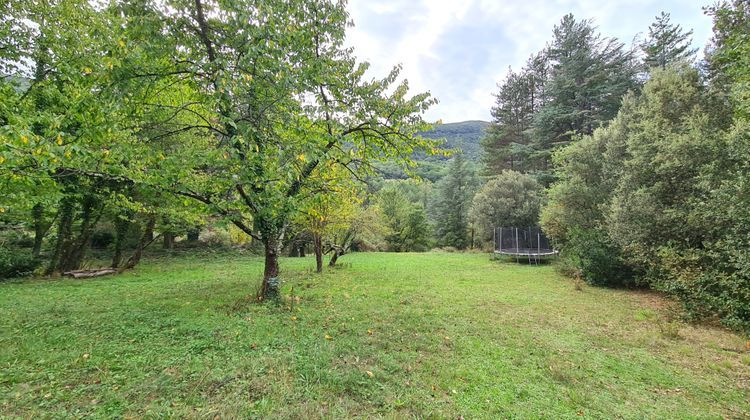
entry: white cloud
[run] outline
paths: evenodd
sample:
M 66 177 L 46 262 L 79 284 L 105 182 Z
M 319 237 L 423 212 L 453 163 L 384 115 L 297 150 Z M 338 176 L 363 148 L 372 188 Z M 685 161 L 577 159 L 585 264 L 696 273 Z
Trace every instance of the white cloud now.
M 457 121 L 471 119 L 489 119 L 496 85 L 504 76 L 508 67 L 521 68 L 529 55 L 540 50 L 551 37 L 552 29 L 564 14 L 571 12 L 578 18 L 592 18 L 604 36 L 615 36 L 628 45 L 637 33 L 646 31 L 654 16 L 663 10 L 672 14 L 672 21 L 694 31 L 695 46 L 703 47 L 710 36 L 710 20 L 702 14 L 701 8 L 708 1 L 658 0 L 519 0 L 515 1 L 487 0 L 442 1 L 434 0 L 351 0 L 348 7 L 355 26 L 347 32 L 347 44 L 355 47 L 355 53 L 359 58 L 370 62 L 372 76 L 384 76 L 394 64 L 403 64 L 403 72 L 414 92 L 430 90 L 441 102 L 426 115 L 432 120 Z

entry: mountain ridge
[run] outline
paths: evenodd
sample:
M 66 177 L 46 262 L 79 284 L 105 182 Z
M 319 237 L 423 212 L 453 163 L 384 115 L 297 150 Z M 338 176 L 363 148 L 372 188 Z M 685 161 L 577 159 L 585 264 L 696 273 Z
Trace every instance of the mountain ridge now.
M 421 136 L 432 139 L 444 139 L 445 143 L 441 148 L 453 150 L 457 149 L 462 151 L 465 157 L 472 159 L 479 159 L 481 152 L 480 141 L 486 129 L 490 124 L 489 122 L 480 120 L 468 120 L 456 122 L 436 124 L 432 130 L 420 133 Z

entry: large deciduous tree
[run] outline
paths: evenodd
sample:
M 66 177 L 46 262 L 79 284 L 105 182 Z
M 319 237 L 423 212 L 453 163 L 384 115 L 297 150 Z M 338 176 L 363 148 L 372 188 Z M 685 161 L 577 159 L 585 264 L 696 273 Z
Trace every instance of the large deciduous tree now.
M 519 227 L 534 226 L 538 224 L 539 213 L 542 197 L 542 187 L 532 176 L 515 171 L 507 170 L 494 177 L 489 179 L 477 192 L 472 201 L 469 217 L 473 224 L 477 227 L 479 236 L 485 242 L 492 241 L 494 228 L 499 227 Z
M 265 249 L 265 265 L 261 298 L 277 294 L 279 270 L 278 259 L 283 240 L 293 216 L 306 200 L 327 192 L 328 184 L 320 172 L 335 166 L 342 168 L 341 172 L 357 176 L 369 170 L 371 161 L 393 159 L 408 162 L 413 151 L 422 148 L 431 149 L 431 143 L 416 137 L 415 133 L 426 128 L 420 115 L 434 102 L 427 93 L 409 97 L 407 82 L 397 83 L 399 67 L 382 79 L 366 79 L 367 64 L 357 64 L 351 50 L 342 46 L 348 17 L 343 3 L 330 1 L 281 0 L 218 2 L 199 0 L 183 0 L 160 4 L 125 7 L 133 26 L 151 24 L 152 16 L 166 29 L 149 33 L 146 54 L 154 54 L 155 67 L 142 71 L 142 80 L 184 81 L 195 93 L 151 106 L 171 109 L 175 115 L 193 115 L 193 121 L 185 121 L 162 134 L 165 138 L 187 132 L 201 133 L 207 144 L 205 150 L 175 150 L 172 156 L 181 162 L 155 174 L 147 174 L 141 179 L 203 203 L 213 212 L 224 217 L 261 242 Z

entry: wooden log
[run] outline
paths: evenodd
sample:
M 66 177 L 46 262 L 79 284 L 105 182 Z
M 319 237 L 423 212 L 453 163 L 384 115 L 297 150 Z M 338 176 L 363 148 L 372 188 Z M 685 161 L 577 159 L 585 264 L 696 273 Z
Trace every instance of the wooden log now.
M 116 274 L 118 270 L 111 268 L 103 268 L 101 269 L 85 270 L 81 270 L 71 271 L 63 273 L 66 277 L 67 276 L 78 279 L 81 278 L 91 278 L 103 276 L 107 275 Z

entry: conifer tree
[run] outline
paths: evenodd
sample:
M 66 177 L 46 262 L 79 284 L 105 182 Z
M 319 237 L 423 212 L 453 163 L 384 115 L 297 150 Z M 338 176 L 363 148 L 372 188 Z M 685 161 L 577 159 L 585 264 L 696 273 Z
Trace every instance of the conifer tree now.
M 450 246 L 460 249 L 465 249 L 470 245 L 468 216 L 468 212 L 476 185 L 476 179 L 472 169 L 460 153 L 453 160 L 448 173 L 439 186 L 439 195 L 434 206 L 436 219 L 436 234 L 438 241 L 441 245 Z
M 664 69 L 669 64 L 680 61 L 691 61 L 694 57 L 697 49 L 691 48 L 693 30 L 686 31 L 682 30 L 681 26 L 670 23 L 670 14 L 662 12 L 656 18 L 655 22 L 650 25 L 648 38 L 641 43 L 640 47 L 645 54 L 644 63 L 647 68 L 653 68 L 658 67 Z

